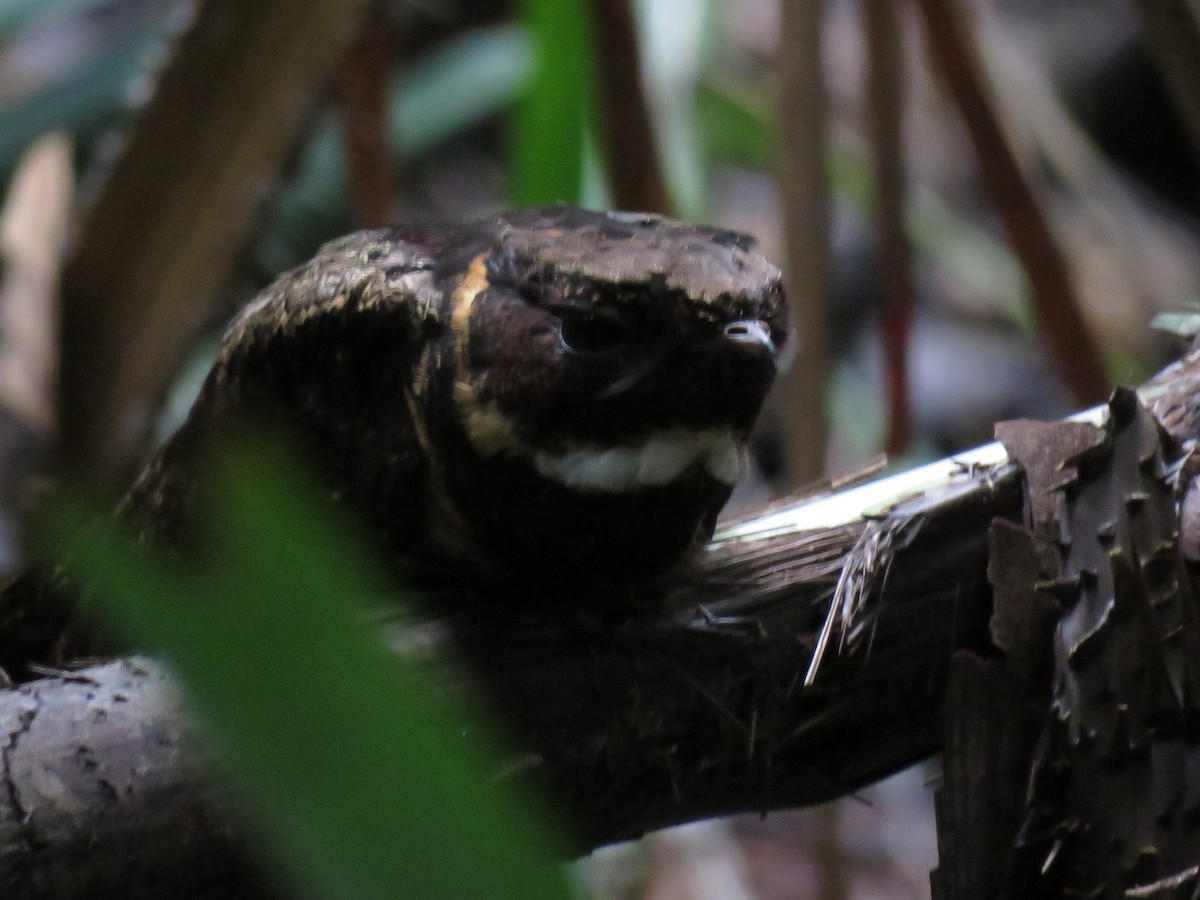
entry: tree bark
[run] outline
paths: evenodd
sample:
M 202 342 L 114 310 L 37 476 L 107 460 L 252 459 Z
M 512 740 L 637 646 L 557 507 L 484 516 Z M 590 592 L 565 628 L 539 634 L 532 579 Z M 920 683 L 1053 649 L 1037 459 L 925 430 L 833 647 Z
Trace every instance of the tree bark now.
M 246 841 L 209 771 L 202 738 L 189 721 L 164 669 L 147 659 L 134 658 L 34 683 L 0 694 L 0 760 L 3 766 L 0 788 L 0 894 L 9 899 L 121 897 L 131 898 L 274 897 L 257 866 L 246 853 Z

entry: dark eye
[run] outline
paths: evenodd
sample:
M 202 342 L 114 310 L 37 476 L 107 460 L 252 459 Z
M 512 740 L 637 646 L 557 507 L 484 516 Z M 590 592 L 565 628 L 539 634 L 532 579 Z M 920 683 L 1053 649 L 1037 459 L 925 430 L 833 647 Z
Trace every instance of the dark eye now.
M 629 333 L 625 325 L 613 316 L 591 312 L 567 311 L 562 314 L 560 321 L 560 331 L 562 346 L 569 352 L 581 355 L 594 355 L 607 353 L 619 349 L 628 339 Z

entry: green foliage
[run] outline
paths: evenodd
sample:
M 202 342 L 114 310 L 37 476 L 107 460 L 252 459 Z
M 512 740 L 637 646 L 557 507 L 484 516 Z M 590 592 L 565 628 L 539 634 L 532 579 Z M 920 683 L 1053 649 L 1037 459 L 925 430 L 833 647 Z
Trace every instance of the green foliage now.
M 559 201 L 579 203 L 582 198 L 586 135 L 594 120 L 594 49 L 584 0 L 522 0 L 522 15 L 534 43 L 535 67 L 517 112 L 512 158 L 513 183 L 512 200 L 516 207 Z
M 389 121 L 392 152 L 397 163 L 427 153 L 443 141 L 515 105 L 530 79 L 534 57 L 533 43 L 523 26 L 505 25 L 472 30 L 442 42 L 398 75 L 393 83 Z M 130 87 L 148 74 L 151 61 L 165 45 L 164 25 L 148 20 L 18 103 L 0 109 L 0 178 L 6 178 L 28 146 L 47 130 L 69 130 L 83 145 L 102 131 L 120 126 L 135 110 L 129 101 Z M 272 203 L 254 248 L 254 263 L 267 274 L 295 264 L 325 240 L 352 227 L 346 209 L 346 167 L 339 123 L 333 114 L 322 117 L 304 147 L 291 180 Z M 0 11 L 0 41 L 30 21 L 35 11 L 29 3 Z M 74 11 L 88 0 L 71 0 L 41 11 L 45 15 Z
M 164 46 L 165 31 L 157 24 L 134 29 L 113 44 L 98 51 L 82 63 L 15 104 L 0 109 L 0 178 L 6 181 L 25 150 L 44 133 L 56 130 L 68 130 L 78 139 L 86 139 L 118 124 L 131 110 L 129 99 L 130 86 L 138 76 L 146 73 L 148 61 L 156 56 Z
M 500 766 L 479 714 L 446 693 L 416 661 L 400 659 L 364 626 L 363 599 L 380 594 L 381 585 L 354 542 L 316 514 L 311 486 L 296 477 L 284 455 L 241 447 L 219 467 L 211 496 L 220 497 L 208 565 L 185 573 L 145 554 L 108 532 L 98 533 L 78 511 L 59 516 L 60 544 L 124 631 L 171 662 L 200 718 L 210 726 L 256 820 L 298 888 L 312 896 L 332 898 L 493 897 L 547 898 L 568 896 L 562 871 L 551 862 L 555 849 L 539 814 L 494 777 Z
M 91 9 L 109 4 L 113 0 L 6 0 L 0 7 L 0 43 L 8 42 L 15 33 L 28 26 L 49 20 L 87 12 Z
M 908 221 L 913 248 L 962 286 L 966 295 L 985 298 L 985 306 L 999 310 L 1010 322 L 1028 333 L 1034 329 L 1022 270 L 1003 242 L 954 210 L 928 190 L 914 184 L 910 188 Z M 762 97 L 751 93 L 735 83 L 701 82 L 697 95 L 697 116 L 702 139 L 712 160 L 757 169 L 769 168 L 773 163 L 775 137 L 772 106 Z M 828 181 L 835 200 L 868 217 L 875 202 L 875 190 L 869 163 L 853 153 L 835 149 L 828 154 Z
M 696 98 L 696 114 L 700 135 L 710 156 L 728 163 L 747 167 L 764 168 L 769 166 L 774 152 L 770 105 L 766 97 L 744 95 L 736 86 L 720 87 L 711 83 L 700 83 Z
M 709 190 L 713 172 L 709 143 L 714 136 L 719 141 L 723 135 L 707 132 L 701 117 L 699 93 L 704 83 L 704 74 L 713 66 L 714 49 L 720 43 L 721 21 L 729 5 L 716 0 L 692 0 L 686 7 L 667 3 L 637 2 L 633 3 L 638 29 L 642 81 L 653 123 L 663 175 L 676 214 L 689 220 L 710 220 Z
M 524 28 L 510 25 L 478 29 L 443 42 L 394 79 L 390 115 L 392 151 L 397 162 L 424 154 L 441 142 L 513 106 L 525 88 L 533 67 L 533 46 Z M 255 250 L 255 261 L 264 273 L 274 273 L 310 254 L 321 242 L 352 227 L 346 209 L 346 165 L 339 124 L 328 115 L 309 140 L 290 183 L 272 205 Z
M 475 30 L 444 42 L 404 73 L 396 86 L 392 132 L 393 144 L 401 156 L 414 156 L 513 104 L 527 85 L 534 66 L 534 48 L 526 29 L 511 25 Z
M 1151 327 L 1157 330 L 1168 332 L 1187 340 L 1193 340 L 1200 331 L 1200 312 L 1196 312 L 1196 305 L 1192 303 L 1180 303 L 1185 308 L 1192 307 L 1186 311 L 1175 311 L 1159 313 L 1152 321 Z

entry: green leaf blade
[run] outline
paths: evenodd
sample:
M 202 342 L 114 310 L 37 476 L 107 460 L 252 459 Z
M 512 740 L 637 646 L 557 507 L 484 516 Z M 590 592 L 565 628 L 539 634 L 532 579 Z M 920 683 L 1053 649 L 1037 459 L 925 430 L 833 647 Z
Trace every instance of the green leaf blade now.
M 114 537 L 82 526 L 79 514 L 60 516 L 60 528 L 77 567 L 134 635 L 162 651 L 179 675 L 195 709 L 219 739 L 233 775 L 277 857 L 285 862 L 298 888 L 321 898 L 568 896 L 547 828 L 537 824 L 540 814 L 493 777 L 500 765 L 489 757 L 488 729 L 476 712 L 448 697 L 427 671 L 390 653 L 364 626 L 362 598 L 378 594 L 380 582 L 367 573 L 355 544 L 316 516 L 308 488 L 278 462 L 256 454 L 240 458 L 216 480 L 223 513 L 215 565 L 198 574 L 182 575 Z
M 524 0 L 523 17 L 533 41 L 535 67 L 517 112 L 513 150 L 513 201 L 518 207 L 562 201 L 578 204 L 582 198 L 586 135 L 594 118 L 594 46 L 583 0 Z

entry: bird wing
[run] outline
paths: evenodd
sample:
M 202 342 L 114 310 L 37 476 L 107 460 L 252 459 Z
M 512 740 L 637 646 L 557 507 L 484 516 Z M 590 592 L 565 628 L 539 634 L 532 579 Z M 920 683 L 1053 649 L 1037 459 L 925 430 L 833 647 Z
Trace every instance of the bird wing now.
M 419 374 L 421 358 L 443 332 L 444 298 L 431 248 L 396 230 L 358 232 L 325 244 L 312 260 L 280 276 L 239 313 L 228 328 L 218 356 L 183 427 L 157 452 L 123 501 L 120 513 L 146 540 L 175 547 L 188 544 L 195 523 L 197 471 L 209 451 L 253 428 L 296 445 L 305 465 L 322 476 L 332 495 L 366 515 L 370 528 L 391 529 L 389 545 L 418 540 L 419 516 L 408 523 L 398 507 L 421 508 L 424 464 L 405 397 Z

